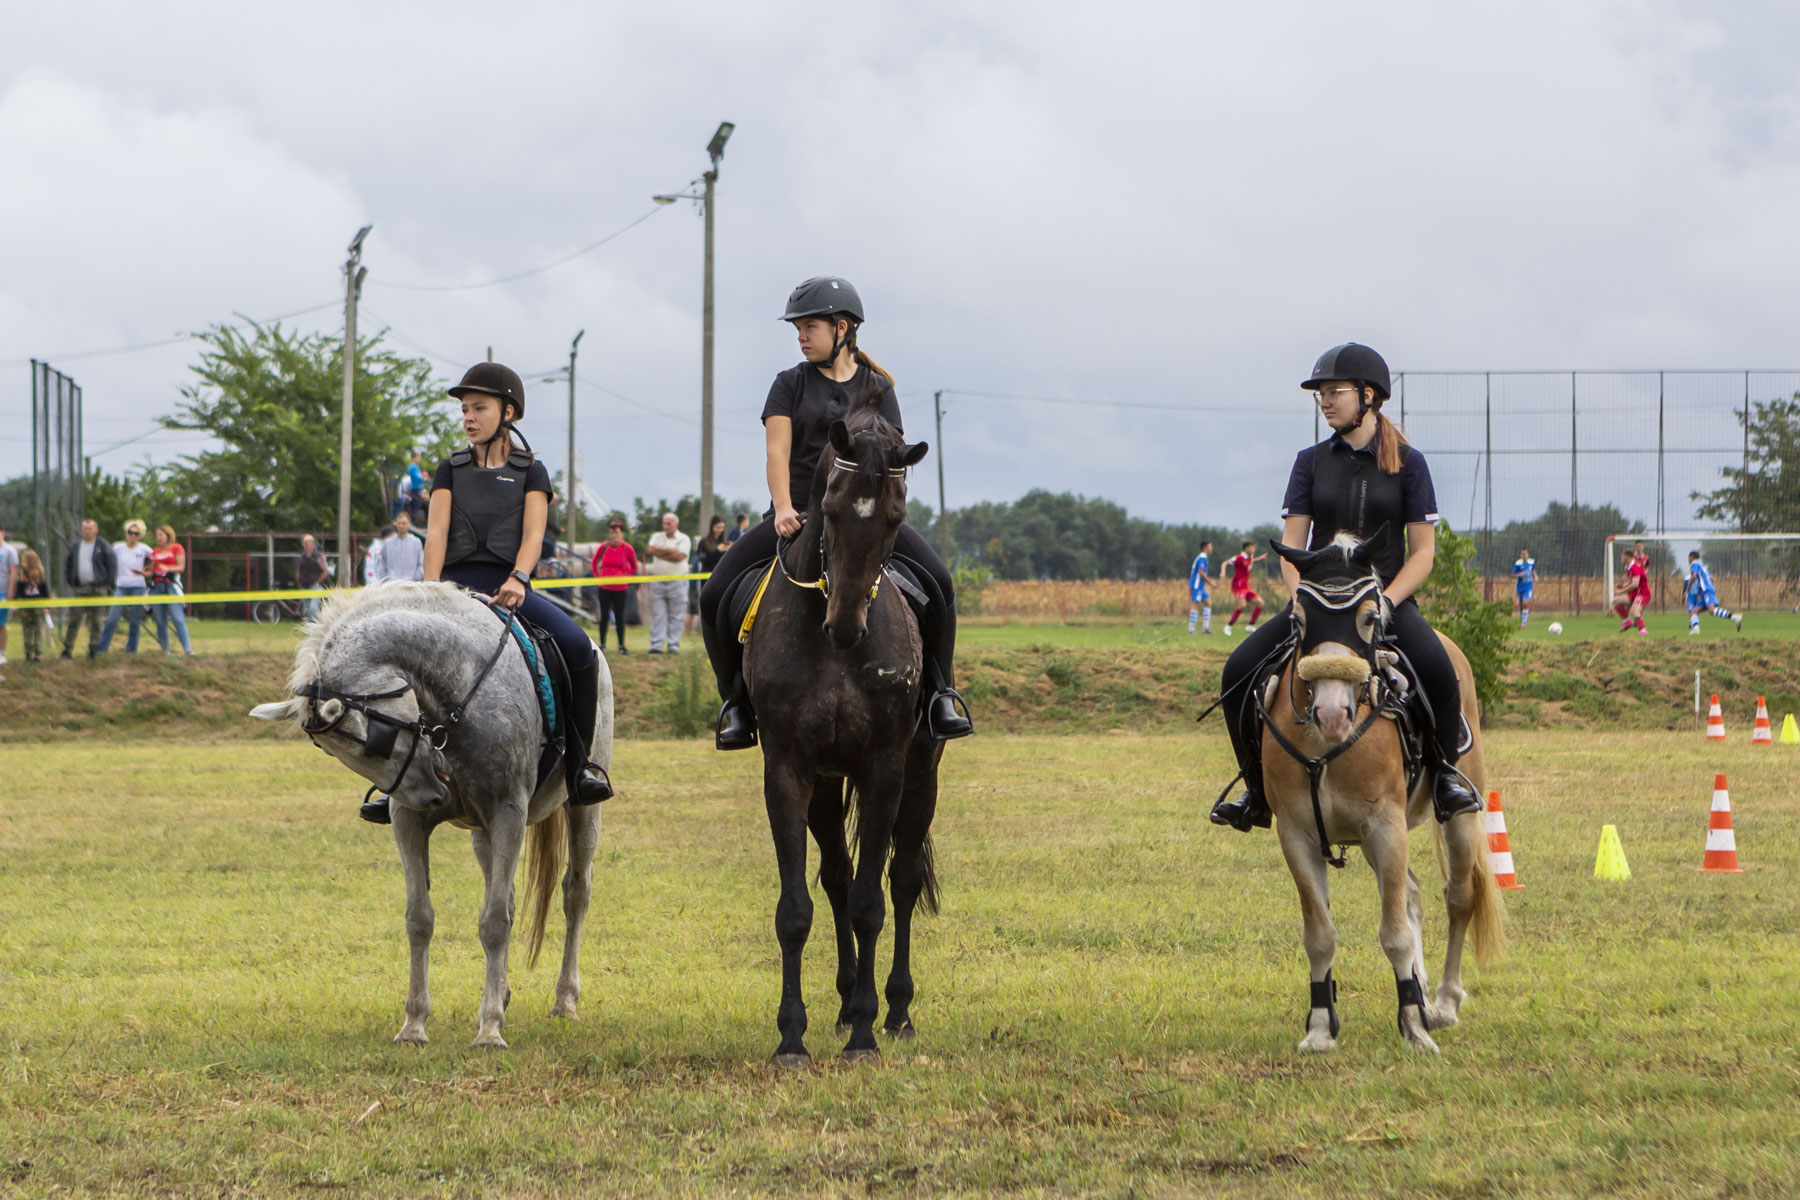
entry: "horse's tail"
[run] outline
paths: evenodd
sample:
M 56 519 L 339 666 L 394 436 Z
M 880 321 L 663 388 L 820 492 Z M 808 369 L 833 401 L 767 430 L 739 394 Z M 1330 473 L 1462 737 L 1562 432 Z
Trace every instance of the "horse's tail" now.
M 921 889 L 920 901 L 929 913 L 935 915 L 940 912 L 940 889 L 933 841 L 928 831 L 920 850 Z M 849 820 L 849 851 L 852 864 L 856 861 L 860 843 L 861 811 L 860 794 L 853 784 L 846 780 L 844 801 Z M 891 886 L 892 849 L 890 842 L 889 869 Z
M 559 806 L 553 813 L 532 827 L 527 886 L 524 907 L 532 913 L 528 936 L 528 966 L 535 966 L 544 938 L 546 921 L 554 893 L 566 865 L 568 831 L 566 806 Z

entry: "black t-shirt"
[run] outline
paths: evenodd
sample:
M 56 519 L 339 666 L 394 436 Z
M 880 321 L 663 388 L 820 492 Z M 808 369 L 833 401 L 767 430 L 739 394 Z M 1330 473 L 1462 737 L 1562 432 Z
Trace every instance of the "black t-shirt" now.
M 721 543 L 701 542 L 697 551 L 697 559 L 701 571 L 712 571 L 722 559 L 730 544 L 721 538 Z
M 1373 442 L 1363 450 L 1354 449 L 1339 434 L 1299 452 L 1292 469 L 1281 516 L 1306 516 L 1312 519 L 1308 549 L 1315 550 L 1329 543 L 1337 533 L 1347 531 L 1362 537 L 1373 536 L 1385 524 L 1390 535 L 1372 564 L 1384 583 L 1391 582 L 1405 559 L 1405 525 L 1438 521 L 1434 487 L 1424 456 L 1409 444 L 1400 446 L 1401 470 L 1397 475 L 1385 475 L 1377 465 Z
M 828 445 L 830 424 L 845 417 L 851 401 L 873 382 L 880 387 L 880 414 L 897 430 L 902 429 L 900 410 L 892 385 L 863 365 L 849 381 L 840 383 L 827 378 L 811 363 L 803 362 L 776 375 L 760 418 L 765 422 L 772 416 L 786 416 L 792 421 L 793 431 L 790 455 L 790 499 L 797 510 L 805 511 L 819 458 Z
M 548 471 L 541 461 L 534 459 L 524 471 L 523 492 L 542 492 L 549 496 L 554 494 Z M 515 560 L 494 554 L 488 547 L 488 529 L 474 531 L 480 546 L 464 561 L 497 564 L 512 567 Z M 443 488 L 454 504 L 453 473 L 455 469 L 447 458 L 438 465 L 433 477 L 433 492 Z M 482 471 L 492 474 L 504 471 L 516 475 L 518 469 L 507 466 L 492 468 L 480 468 L 470 464 L 459 469 L 466 471 Z

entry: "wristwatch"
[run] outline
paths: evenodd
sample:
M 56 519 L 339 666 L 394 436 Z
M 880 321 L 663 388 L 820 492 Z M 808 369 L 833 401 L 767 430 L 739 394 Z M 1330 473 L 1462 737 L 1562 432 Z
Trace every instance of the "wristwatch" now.
M 529 587 L 531 581 L 530 576 L 520 570 L 514 569 L 509 573 L 510 577 L 519 581 L 523 585 Z

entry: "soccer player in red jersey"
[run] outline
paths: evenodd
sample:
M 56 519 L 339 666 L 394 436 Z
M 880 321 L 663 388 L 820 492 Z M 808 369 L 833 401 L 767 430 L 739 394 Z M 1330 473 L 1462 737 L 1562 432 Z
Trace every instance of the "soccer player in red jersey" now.
M 1253 632 L 1263 609 L 1259 594 L 1252 587 L 1252 569 L 1255 563 L 1264 560 L 1268 556 L 1255 554 L 1255 541 L 1247 540 L 1242 543 L 1241 553 L 1228 561 L 1227 567 L 1231 577 L 1231 589 L 1235 607 L 1224 628 L 1224 636 L 1231 637 L 1231 629 L 1246 606 L 1254 606 L 1245 633 Z
M 1647 627 L 1642 614 L 1651 596 L 1648 580 L 1649 555 L 1644 551 L 1644 542 L 1634 542 L 1632 551 L 1623 556 L 1627 579 L 1614 598 L 1614 611 L 1622 620 L 1620 632 L 1628 632 L 1635 628 L 1639 636 L 1647 636 Z

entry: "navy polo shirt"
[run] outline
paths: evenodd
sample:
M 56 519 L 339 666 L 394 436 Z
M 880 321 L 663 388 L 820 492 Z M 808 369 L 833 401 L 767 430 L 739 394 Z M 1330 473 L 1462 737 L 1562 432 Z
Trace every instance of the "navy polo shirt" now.
M 1424 455 L 1409 445 L 1400 446 L 1401 471 L 1387 476 L 1377 465 L 1373 442 L 1365 449 L 1352 448 L 1338 433 L 1327 440 L 1299 452 L 1294 463 L 1283 502 L 1282 516 L 1305 516 L 1312 520 L 1308 549 L 1317 550 L 1342 531 L 1369 538 L 1386 524 L 1391 535 L 1376 556 L 1375 569 L 1384 582 L 1391 582 L 1404 560 L 1404 526 L 1417 523 L 1436 523 L 1439 518 L 1433 483 Z

